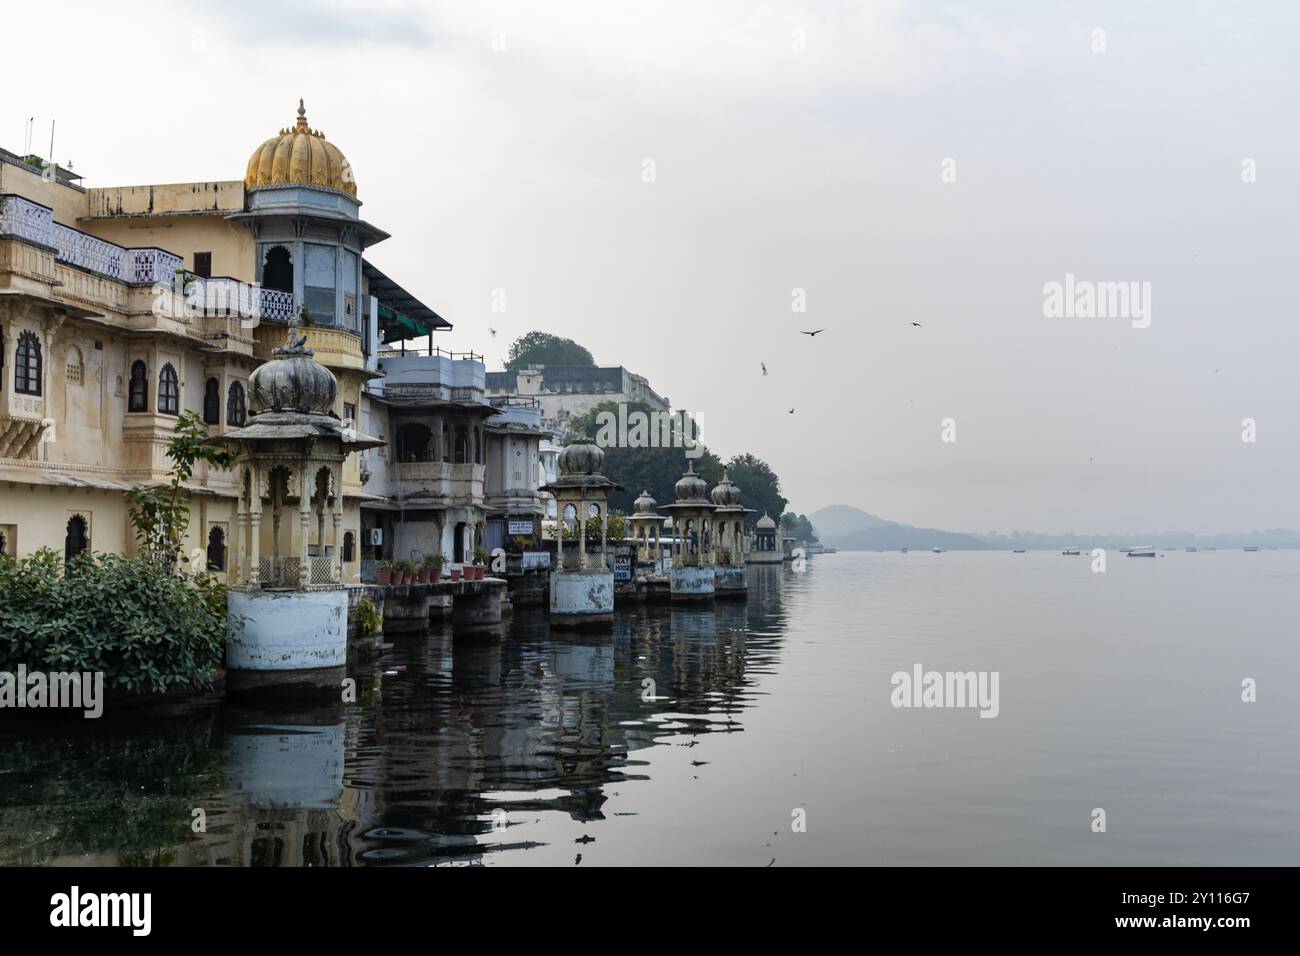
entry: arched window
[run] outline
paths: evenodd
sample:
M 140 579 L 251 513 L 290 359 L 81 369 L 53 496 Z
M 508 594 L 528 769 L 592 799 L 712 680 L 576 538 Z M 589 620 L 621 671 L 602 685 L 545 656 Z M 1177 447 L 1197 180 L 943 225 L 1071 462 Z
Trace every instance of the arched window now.
M 15 392 L 24 394 L 41 395 L 42 362 L 41 345 L 35 333 L 25 330 L 18 337 L 15 366 Z
M 294 276 L 292 259 L 288 250 L 283 246 L 272 246 L 266 253 L 263 264 L 262 285 L 267 288 L 290 293 L 294 292 Z
M 434 460 L 432 433 L 428 427 L 419 423 L 405 423 L 396 430 L 397 458 L 398 462 L 421 462 Z
M 466 426 L 460 425 L 455 428 L 455 436 L 454 463 L 468 463 L 469 445 L 469 441 Z
M 148 384 L 146 363 L 142 360 L 137 360 L 132 364 L 129 391 L 128 412 L 146 412 L 148 408 Z
M 224 571 L 226 567 L 226 551 L 224 530 L 218 526 L 213 526 L 210 530 L 207 548 L 207 571 Z
M 86 519 L 80 515 L 73 515 L 68 521 L 66 526 L 65 547 L 65 566 L 76 557 L 86 552 L 89 546 L 88 529 Z
M 442 462 L 451 462 L 451 451 L 450 434 L 448 426 L 444 424 L 441 430 L 441 438 Z
M 179 415 L 179 387 L 177 374 L 172 364 L 168 363 L 163 366 L 159 376 L 158 409 L 159 414 L 174 415 Z
M 344 533 L 342 555 L 342 561 L 346 563 L 354 562 L 355 558 L 355 537 L 353 532 L 349 531 Z
M 228 390 L 227 409 L 227 427 L 243 427 L 246 423 L 246 409 L 244 388 L 240 382 L 236 381 L 231 383 Z
M 204 409 L 204 423 L 211 425 L 219 424 L 220 405 L 219 382 L 216 377 L 211 377 L 205 382 Z
M 475 463 L 479 464 L 483 464 L 482 444 L 482 433 L 481 428 L 476 427 L 474 431 L 475 439 Z

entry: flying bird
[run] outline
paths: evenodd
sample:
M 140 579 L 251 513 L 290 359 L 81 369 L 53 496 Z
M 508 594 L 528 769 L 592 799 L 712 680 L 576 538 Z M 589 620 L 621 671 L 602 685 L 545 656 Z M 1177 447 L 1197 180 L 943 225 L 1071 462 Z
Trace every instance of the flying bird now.
M 768 371 L 766 367 L 765 363 L 760 363 L 762 371 L 763 376 L 768 376 Z
M 492 337 L 496 337 L 497 331 L 493 328 L 489 327 L 488 331 Z
M 790 414 L 794 414 L 795 410 L 796 409 L 792 408 L 788 410 L 789 415 Z
M 802 334 L 810 335 L 808 336 L 813 337 L 821 332 L 826 330 L 824 328 L 813 331 L 802 331 Z
M 913 321 L 910 325 L 917 327 L 922 327 L 921 323 Z

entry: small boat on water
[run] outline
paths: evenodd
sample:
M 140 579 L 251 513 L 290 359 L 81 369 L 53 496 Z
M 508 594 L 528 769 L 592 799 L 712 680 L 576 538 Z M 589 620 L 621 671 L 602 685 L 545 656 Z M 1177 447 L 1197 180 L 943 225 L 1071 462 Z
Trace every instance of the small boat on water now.
M 943 548 L 935 547 L 930 550 L 936 554 L 943 553 Z
M 1062 551 L 1062 555 L 1081 555 L 1081 549 L 1077 547 L 1068 547 Z
M 1188 553 L 1194 553 L 1198 551 L 1198 548 L 1194 547 L 1188 547 L 1183 550 Z
M 1256 546 L 1247 546 L 1242 549 L 1248 552 L 1256 552 L 1260 549 Z
M 1025 549 L 1015 549 L 1014 548 L 1013 553 L 1017 554 L 1021 554 L 1026 553 Z
M 905 554 L 909 552 L 909 548 L 904 547 L 900 549 L 900 553 L 901 553 Z
M 1128 550 L 1128 557 L 1156 557 L 1156 549 L 1153 547 L 1136 547 Z

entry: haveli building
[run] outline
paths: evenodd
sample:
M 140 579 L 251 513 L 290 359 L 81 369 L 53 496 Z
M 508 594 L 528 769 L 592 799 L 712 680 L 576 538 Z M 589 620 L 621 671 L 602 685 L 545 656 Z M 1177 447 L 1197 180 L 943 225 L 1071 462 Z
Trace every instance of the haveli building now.
M 303 314 L 307 348 L 339 379 L 333 415 L 387 444 L 350 460 L 330 497 L 342 497 L 342 577 L 356 583 L 366 562 L 439 550 L 451 561 L 468 561 L 475 546 L 502 540 L 510 528 L 540 527 L 541 408 L 529 399 L 487 400 L 483 358 L 431 349 L 421 356 L 390 347 L 452 326 L 366 259 L 366 250 L 390 236 L 361 217 L 356 180 L 342 151 L 309 125 L 301 100 L 296 121 L 254 149 L 241 180 L 84 189 L 70 172 L 0 151 L 0 550 L 13 556 L 49 546 L 70 555 L 87 550 L 130 553 L 136 547 L 123 492 L 136 485 L 168 482 L 167 443 L 182 410 L 200 412 L 212 435 L 247 424 L 249 373 L 285 342 L 290 316 Z M 185 551 L 205 547 L 209 565 L 230 572 L 237 489 L 233 472 L 200 466 L 188 486 L 192 511 Z M 298 528 L 283 529 L 285 553 L 299 553 Z M 335 547 L 330 539 L 307 541 L 307 551 L 324 557 Z M 262 528 L 261 554 L 271 554 L 270 529 Z
M 542 423 L 547 429 L 559 433 L 565 432 L 568 420 L 582 416 L 598 405 L 607 402 L 643 402 L 658 411 L 669 411 L 669 400 L 655 392 L 646 378 L 620 366 L 567 366 L 535 364 L 518 369 L 487 373 L 486 384 L 488 397 L 535 399 L 541 411 Z

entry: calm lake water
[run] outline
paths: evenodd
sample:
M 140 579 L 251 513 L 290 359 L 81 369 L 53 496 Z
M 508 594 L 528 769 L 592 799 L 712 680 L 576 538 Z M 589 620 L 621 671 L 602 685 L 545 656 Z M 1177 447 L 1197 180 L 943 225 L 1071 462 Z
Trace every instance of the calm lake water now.
M 354 705 L 271 710 L 209 700 L 164 712 L 50 724 L 0 718 L 0 864 L 370 865 L 879 864 L 1298 864 L 1300 856 L 1300 553 L 1216 551 L 1133 559 L 1111 552 L 1106 574 L 1091 573 L 1091 558 L 1045 553 L 843 553 L 812 558 L 806 571 L 753 567 L 749 603 L 693 611 L 654 607 L 621 614 L 611 636 L 552 636 L 541 614 L 520 610 L 499 639 L 453 639 L 449 632 L 397 638 L 383 656 L 351 665 L 362 699 Z M 999 714 L 992 720 L 971 709 L 894 708 L 890 675 L 918 664 L 926 670 L 999 672 Z M 1257 681 L 1257 702 L 1241 701 L 1244 678 Z M 1092 833 L 1094 807 L 1106 812 L 1106 833 Z M 207 832 L 191 832 L 195 809 L 203 810 Z

